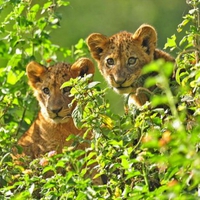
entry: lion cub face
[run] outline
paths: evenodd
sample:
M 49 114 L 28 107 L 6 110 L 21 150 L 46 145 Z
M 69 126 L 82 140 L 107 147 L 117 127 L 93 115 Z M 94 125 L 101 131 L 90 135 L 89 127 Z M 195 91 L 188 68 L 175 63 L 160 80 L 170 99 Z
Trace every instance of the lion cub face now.
M 87 39 L 87 43 L 90 51 L 93 57 L 98 63 L 99 69 L 104 77 L 107 81 L 113 88 L 117 92 L 121 94 L 125 94 L 130 93 L 136 91 L 137 87 L 141 86 L 142 82 L 140 78 L 142 74 L 142 67 L 149 62 L 154 59 L 154 53 L 156 46 L 157 35 L 155 29 L 148 25 L 142 25 L 134 34 L 126 32 L 121 32 L 109 37 L 103 35 L 98 33 L 91 34 Z
M 72 65 L 63 63 L 59 63 L 55 65 L 48 68 L 37 63 L 33 61 L 28 64 L 26 68 L 30 86 L 34 89 L 34 94 L 38 101 L 41 108 L 41 112 L 46 120 L 55 123 L 63 123 L 67 122 L 72 113 L 73 107 L 69 107 L 69 103 L 71 103 L 72 99 L 70 96 L 70 92 L 71 88 L 67 87 L 60 89 L 61 85 L 65 82 L 70 80 L 70 78 L 75 78 L 79 76 L 83 76 L 85 74 L 90 74 L 88 73 L 94 74 L 94 69 L 95 69 L 93 64 L 90 60 L 86 58 L 80 59 Z

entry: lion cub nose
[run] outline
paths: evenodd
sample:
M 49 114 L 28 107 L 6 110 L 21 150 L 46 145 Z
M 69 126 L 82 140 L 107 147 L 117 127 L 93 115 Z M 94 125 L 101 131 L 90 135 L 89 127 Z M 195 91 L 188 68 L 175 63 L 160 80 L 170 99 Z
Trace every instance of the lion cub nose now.
M 120 77 L 114 77 L 114 81 L 118 84 L 120 85 L 123 84 L 126 80 L 126 78 Z
M 62 107 L 61 107 L 57 109 L 51 109 L 52 112 L 56 114 L 58 114 L 62 109 Z

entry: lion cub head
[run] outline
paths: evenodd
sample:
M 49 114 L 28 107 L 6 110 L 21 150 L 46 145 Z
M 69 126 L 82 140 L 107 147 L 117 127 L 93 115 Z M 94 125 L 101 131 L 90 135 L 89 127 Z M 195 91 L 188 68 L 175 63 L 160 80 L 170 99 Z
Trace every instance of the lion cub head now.
M 118 33 L 110 37 L 106 37 L 106 36 L 99 33 L 94 33 L 90 35 L 87 39 L 87 44 L 91 53 L 93 57 L 98 63 L 98 67 L 103 76 L 109 84 L 117 93 L 121 94 L 125 94 L 136 93 L 138 88 L 143 86 L 144 82 L 144 76 L 142 76 L 142 70 L 143 66 L 158 58 L 163 58 L 167 61 L 173 61 L 174 59 L 168 54 L 160 50 L 156 49 L 157 38 L 157 34 L 155 30 L 152 26 L 148 25 L 143 25 L 138 28 L 134 34 L 126 32 L 126 31 Z M 138 103 L 143 104 L 144 102 Z
M 71 78 L 75 78 L 79 76 L 83 76 L 85 74 L 94 74 L 95 69 L 93 64 L 90 60 L 86 58 L 80 59 L 72 65 L 63 63 L 59 63 L 49 67 L 45 67 L 34 61 L 33 61 L 28 64 L 26 69 L 29 81 L 29 83 L 32 88 L 41 108 L 41 113 L 46 120 L 51 122 L 58 123 L 63 123 L 67 122 L 72 113 L 73 107 L 67 106 L 72 102 L 72 97 L 70 97 L 70 92 L 71 88 L 67 87 L 60 89 L 61 85 L 65 82 L 69 81 Z

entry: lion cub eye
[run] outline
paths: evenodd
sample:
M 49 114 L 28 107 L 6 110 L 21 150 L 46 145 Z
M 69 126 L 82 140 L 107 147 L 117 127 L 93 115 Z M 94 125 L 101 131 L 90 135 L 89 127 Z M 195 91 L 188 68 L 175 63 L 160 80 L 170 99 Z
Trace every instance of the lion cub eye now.
M 50 92 L 49 88 L 46 87 L 42 89 L 44 91 L 42 92 L 48 95 L 50 94 Z
M 69 93 L 71 89 L 71 87 L 67 87 L 63 88 L 63 93 Z
M 128 64 L 130 65 L 134 65 L 136 63 L 137 59 L 138 58 L 132 57 L 131 56 L 128 60 Z
M 112 58 L 108 58 L 106 61 L 108 65 L 114 65 L 114 59 Z

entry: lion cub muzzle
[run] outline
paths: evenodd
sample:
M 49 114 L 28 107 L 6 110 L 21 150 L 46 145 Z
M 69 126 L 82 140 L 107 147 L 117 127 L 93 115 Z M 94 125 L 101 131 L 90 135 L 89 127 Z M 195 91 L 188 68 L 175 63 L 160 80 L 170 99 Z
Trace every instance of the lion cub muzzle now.
M 129 93 L 133 91 L 134 79 L 129 75 L 131 74 L 126 74 L 119 70 L 116 74 L 115 72 L 110 74 L 110 76 L 107 76 L 107 80 L 108 82 L 114 90 L 115 91 L 120 94 L 125 94 Z
M 61 107 L 57 109 L 51 109 L 51 112 L 56 114 L 58 116 L 59 113 L 62 109 L 62 107 Z

